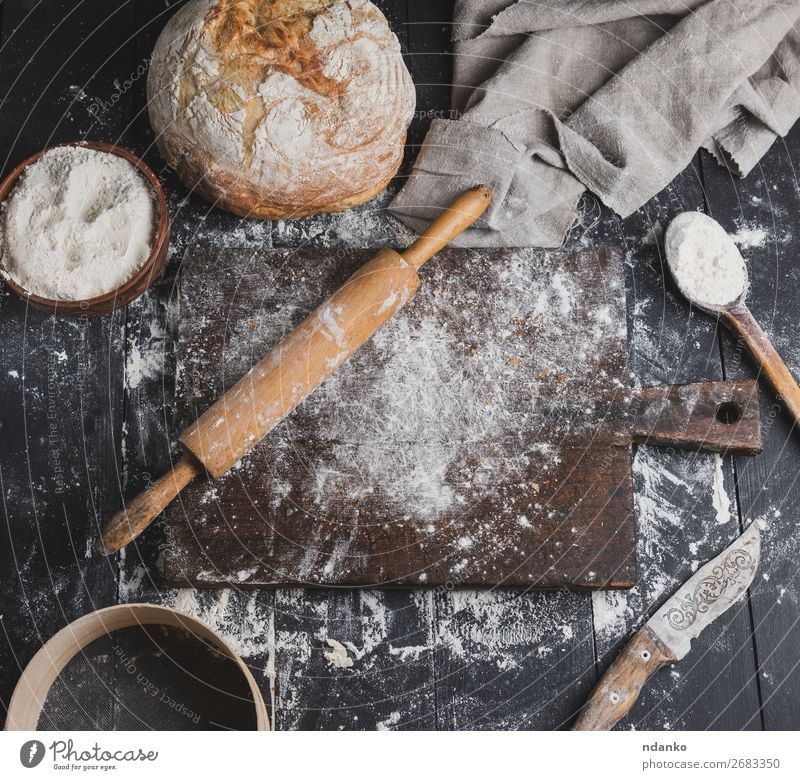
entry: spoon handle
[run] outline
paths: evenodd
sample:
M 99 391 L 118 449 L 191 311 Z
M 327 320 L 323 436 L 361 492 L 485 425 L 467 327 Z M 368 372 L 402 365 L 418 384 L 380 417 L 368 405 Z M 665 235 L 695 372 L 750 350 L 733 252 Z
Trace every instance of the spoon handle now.
M 743 302 L 723 310 L 722 315 L 727 325 L 743 340 L 778 393 L 779 397 L 792 415 L 796 425 L 800 426 L 800 388 L 797 382 L 748 308 Z

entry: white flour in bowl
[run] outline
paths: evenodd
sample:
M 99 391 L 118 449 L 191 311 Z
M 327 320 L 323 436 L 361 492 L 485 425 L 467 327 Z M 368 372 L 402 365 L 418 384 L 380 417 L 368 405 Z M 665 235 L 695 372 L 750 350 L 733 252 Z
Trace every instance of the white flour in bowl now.
M 699 212 L 686 212 L 679 215 L 670 223 L 665 240 L 669 267 L 682 293 L 692 302 L 714 308 L 723 307 L 734 302 L 745 293 L 747 285 L 747 273 L 744 261 L 734 241 L 717 221 Z
M 0 255 L 5 273 L 28 292 L 49 299 L 68 301 L 91 299 L 112 292 L 131 278 L 149 257 L 154 236 L 156 205 L 151 185 L 128 160 L 114 154 L 85 148 L 67 146 L 49 150 L 24 172 L 11 191 L 0 212 Z

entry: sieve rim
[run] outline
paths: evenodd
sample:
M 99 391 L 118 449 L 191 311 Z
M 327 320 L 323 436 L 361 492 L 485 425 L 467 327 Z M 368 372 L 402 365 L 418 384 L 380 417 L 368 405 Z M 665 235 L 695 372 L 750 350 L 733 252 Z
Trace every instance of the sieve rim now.
M 252 674 L 243 660 L 226 640 L 209 626 L 191 615 L 168 607 L 145 603 L 134 603 L 108 607 L 84 615 L 58 631 L 40 648 L 25 668 L 14 690 L 9 704 L 4 731 L 36 731 L 50 689 L 70 661 L 95 640 L 118 630 L 130 627 L 160 625 L 185 629 L 208 641 L 237 665 L 244 677 L 252 694 L 256 712 L 256 731 L 270 731 L 270 723 L 264 699 Z

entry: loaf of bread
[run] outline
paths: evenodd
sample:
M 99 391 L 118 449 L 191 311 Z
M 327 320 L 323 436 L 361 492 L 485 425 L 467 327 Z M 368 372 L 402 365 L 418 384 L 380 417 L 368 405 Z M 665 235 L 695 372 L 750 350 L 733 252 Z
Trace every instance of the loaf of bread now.
M 381 12 L 368 0 L 192 0 L 169 21 L 156 43 L 148 79 L 149 114 L 160 151 L 185 184 L 217 206 L 243 216 L 290 218 L 321 212 L 342 210 L 371 199 L 386 187 L 401 163 L 407 130 L 415 107 L 415 91 L 397 40 Z

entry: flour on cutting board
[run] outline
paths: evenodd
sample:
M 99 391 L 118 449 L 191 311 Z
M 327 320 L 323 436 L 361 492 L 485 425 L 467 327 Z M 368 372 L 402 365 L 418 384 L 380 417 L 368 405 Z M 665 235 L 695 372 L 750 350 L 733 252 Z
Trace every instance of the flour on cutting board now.
M 272 473 L 267 476 L 279 486 L 302 477 L 302 493 L 320 512 L 343 497 L 357 501 L 367 496 L 382 496 L 409 517 L 432 517 L 458 506 L 460 486 L 468 486 L 472 493 L 489 494 L 498 488 L 497 470 L 502 456 L 504 477 L 531 472 L 531 463 L 541 464 L 544 479 L 549 462 L 558 461 L 558 444 L 535 440 L 540 428 L 560 429 L 561 437 L 585 424 L 585 410 L 594 404 L 593 383 L 611 385 L 611 379 L 595 378 L 595 361 L 605 354 L 600 345 L 625 339 L 626 323 L 618 312 L 621 289 L 609 289 L 609 305 L 583 307 L 581 287 L 573 276 L 554 267 L 543 274 L 523 255 L 507 262 L 482 265 L 490 288 L 500 291 L 488 301 L 446 278 L 425 279 L 426 292 L 417 297 L 412 315 L 402 311 L 372 338 L 369 354 L 357 353 L 348 370 L 336 373 L 302 405 L 317 422 L 321 440 L 331 444 L 307 460 L 305 475 Z M 288 310 L 272 310 L 252 316 L 252 326 L 241 333 L 234 324 L 225 352 L 226 373 L 235 376 L 248 368 L 258 347 L 252 345 L 253 333 L 265 344 L 272 344 L 286 331 Z M 265 444 L 277 453 L 297 447 L 291 423 L 276 429 Z M 208 359 L 204 354 L 188 353 L 185 361 Z M 502 452 L 488 449 L 505 440 Z M 548 407 L 542 408 L 540 393 L 547 397 Z M 463 262 L 481 262 L 479 255 Z
M 425 321 L 415 328 L 403 319 L 397 325 L 377 334 L 374 343 L 378 350 L 403 355 L 403 360 L 390 360 L 380 379 L 373 387 L 377 403 L 346 408 L 335 419 L 335 428 L 327 433 L 334 439 L 351 436 L 360 443 L 356 448 L 340 448 L 334 463 L 319 465 L 314 480 L 314 496 L 317 504 L 323 504 L 332 493 L 342 488 L 337 479 L 348 471 L 339 465 L 338 458 L 348 459 L 358 470 L 362 479 L 359 485 L 349 485 L 346 489 L 370 492 L 377 489 L 394 495 L 413 512 L 439 512 L 449 507 L 455 498 L 454 490 L 446 481 L 447 467 L 459 453 L 462 442 L 456 431 L 473 431 L 475 436 L 488 414 L 482 418 L 470 416 L 476 410 L 483 411 L 468 378 L 461 374 L 452 338 L 441 332 L 435 322 Z M 392 447 L 391 442 L 404 442 L 404 447 Z M 453 387 L 453 377 L 461 379 L 457 388 Z

